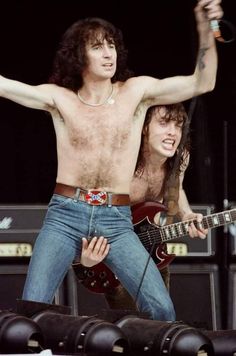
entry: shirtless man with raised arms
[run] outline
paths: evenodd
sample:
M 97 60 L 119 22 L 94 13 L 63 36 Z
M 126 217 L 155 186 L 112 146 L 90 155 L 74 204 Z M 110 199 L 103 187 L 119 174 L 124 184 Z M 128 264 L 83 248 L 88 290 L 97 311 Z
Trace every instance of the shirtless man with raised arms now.
M 222 11 L 219 0 L 199 0 L 195 8 L 195 13 L 199 38 L 199 54 L 194 73 L 187 76 L 177 76 L 160 80 L 147 76 L 131 77 L 126 67 L 126 52 L 124 48 L 120 31 L 107 21 L 96 18 L 90 18 L 78 21 L 66 31 L 55 57 L 54 68 L 49 84 L 32 86 L 0 76 L 0 96 L 31 108 L 47 111 L 51 114 L 56 134 L 58 163 L 57 180 L 54 193 L 49 205 L 45 220 L 33 250 L 23 294 L 23 299 L 44 302 L 51 302 L 70 265 L 81 249 L 81 237 L 99 235 L 108 237 L 111 247 L 106 262 L 132 296 L 136 297 L 148 254 L 134 233 L 131 220 L 129 192 L 139 150 L 142 128 L 146 111 L 150 106 L 180 102 L 209 91 L 213 90 L 216 78 L 217 58 L 215 43 L 209 20 L 222 18 Z M 158 272 L 154 263 L 150 263 L 137 298 L 137 302 L 140 310 L 149 314 L 151 318 L 162 320 L 175 320 L 174 308 L 163 283 L 157 279 Z

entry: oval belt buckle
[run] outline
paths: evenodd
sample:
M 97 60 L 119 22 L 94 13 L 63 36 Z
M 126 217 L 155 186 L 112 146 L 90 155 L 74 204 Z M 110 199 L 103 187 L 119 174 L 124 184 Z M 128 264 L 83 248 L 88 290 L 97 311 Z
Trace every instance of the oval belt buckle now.
M 88 191 L 85 195 L 85 200 L 88 204 L 95 205 L 102 205 L 106 203 L 107 199 L 107 193 L 103 191 L 102 191 L 90 190 L 92 191 Z

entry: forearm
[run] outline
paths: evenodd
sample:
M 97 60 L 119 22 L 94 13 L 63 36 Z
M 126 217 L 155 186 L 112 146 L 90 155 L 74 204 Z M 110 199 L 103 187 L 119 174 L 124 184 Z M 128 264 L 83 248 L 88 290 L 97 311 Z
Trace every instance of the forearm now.
M 180 189 L 179 194 L 179 202 L 178 200 L 179 207 L 179 215 L 182 221 L 185 217 L 186 216 L 193 213 L 193 212 L 190 206 L 186 195 L 184 190 L 182 189 Z
M 196 237 L 205 238 L 208 231 L 204 229 L 201 224 L 203 218 L 202 214 L 197 213 L 193 212 L 188 201 L 187 197 L 183 188 L 183 183 L 185 171 L 184 171 L 183 171 L 180 177 L 179 194 L 179 198 L 178 202 L 179 208 L 179 216 L 182 221 L 186 221 L 190 220 L 191 221 L 195 220 L 195 223 L 191 222 L 188 227 L 188 232 L 190 237 Z M 189 160 L 190 157 L 188 155 L 188 160 L 185 166 L 185 170 L 187 168 Z M 195 224 L 197 221 L 198 225 L 196 226 Z
M 216 80 L 217 68 L 217 53 L 214 35 L 212 30 L 210 26 L 210 21 L 215 18 L 220 18 L 222 14 L 222 11 L 219 5 L 214 7 L 214 12 L 210 11 L 207 6 L 205 8 L 203 1 L 199 1 L 195 9 L 195 15 L 199 40 L 199 47 L 194 75 L 195 79 L 195 91 L 195 95 L 197 95 L 213 90 L 215 85 Z
M 188 227 L 188 233 L 190 237 L 196 237 L 205 238 L 208 232 L 208 230 L 203 228 L 202 223 L 203 216 L 202 214 L 193 212 L 188 202 L 188 200 L 185 193 L 183 189 L 182 189 L 179 200 L 179 214 L 182 221 L 186 221 L 191 220 L 189 221 L 195 220 L 195 224 L 192 222 L 190 223 Z M 196 224 L 197 221 L 197 225 L 194 225 Z
M 200 37 L 199 46 L 196 65 L 194 74 L 196 87 L 195 96 L 213 90 L 215 86 L 217 70 L 217 53 L 215 44 L 215 40 L 211 29 L 208 22 L 208 20 L 206 24 L 205 29 L 201 29 L 199 33 Z

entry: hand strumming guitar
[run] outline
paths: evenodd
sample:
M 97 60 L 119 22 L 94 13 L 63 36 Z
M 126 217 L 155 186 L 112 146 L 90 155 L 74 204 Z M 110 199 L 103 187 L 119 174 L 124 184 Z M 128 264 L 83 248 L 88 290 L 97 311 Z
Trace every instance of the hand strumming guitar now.
M 89 267 L 91 267 L 101 262 L 107 255 L 109 251 L 110 246 L 107 241 L 107 239 L 102 236 L 98 237 L 94 237 L 90 239 L 82 238 L 82 247 L 80 263 L 84 266 Z

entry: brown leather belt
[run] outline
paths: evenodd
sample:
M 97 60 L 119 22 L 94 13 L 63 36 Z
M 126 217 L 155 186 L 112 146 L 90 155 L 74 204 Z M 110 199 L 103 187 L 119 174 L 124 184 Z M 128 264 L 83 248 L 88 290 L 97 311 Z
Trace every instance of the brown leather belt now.
M 54 193 L 57 194 L 68 197 L 85 202 L 91 205 L 130 205 L 130 199 L 128 194 L 116 194 L 108 192 L 98 190 L 94 189 L 85 190 L 78 187 L 75 187 L 67 185 L 60 183 L 56 183 L 56 187 L 55 188 Z

